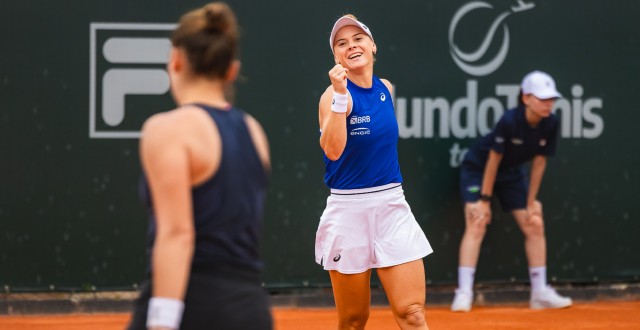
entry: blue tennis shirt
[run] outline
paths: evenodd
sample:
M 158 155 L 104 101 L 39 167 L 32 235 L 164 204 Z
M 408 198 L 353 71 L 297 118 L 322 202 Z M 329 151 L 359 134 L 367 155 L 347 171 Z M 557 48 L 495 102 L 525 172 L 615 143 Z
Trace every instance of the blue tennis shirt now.
M 352 109 L 347 119 L 347 139 L 346 146 L 340 158 L 334 162 L 323 154 L 326 170 L 324 178 L 325 183 L 329 188 L 338 189 L 354 189 L 374 187 L 392 183 L 401 183 L 402 179 L 398 159 L 397 146 L 399 133 L 392 100 L 388 89 L 378 77 L 373 76 L 373 83 L 371 88 L 359 87 L 347 79 L 347 87 L 352 99 Z

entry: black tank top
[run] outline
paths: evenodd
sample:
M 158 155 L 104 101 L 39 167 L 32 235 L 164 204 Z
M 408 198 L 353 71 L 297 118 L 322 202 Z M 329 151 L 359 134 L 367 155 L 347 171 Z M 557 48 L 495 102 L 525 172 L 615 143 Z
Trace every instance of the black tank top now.
M 268 180 L 266 171 L 258 155 L 244 118 L 244 112 L 235 108 L 224 110 L 197 104 L 208 112 L 217 125 L 221 139 L 222 151 L 220 166 L 216 174 L 205 182 L 192 188 L 192 196 L 195 227 L 195 249 L 192 264 L 192 272 L 200 272 L 215 271 L 219 269 L 234 269 L 259 273 L 263 266 L 260 251 L 260 239 L 263 227 L 263 212 Z M 141 190 L 141 199 L 149 207 L 150 215 L 148 238 L 148 249 L 149 261 L 147 268 L 150 275 L 150 262 L 155 233 L 155 220 L 149 187 L 143 175 Z

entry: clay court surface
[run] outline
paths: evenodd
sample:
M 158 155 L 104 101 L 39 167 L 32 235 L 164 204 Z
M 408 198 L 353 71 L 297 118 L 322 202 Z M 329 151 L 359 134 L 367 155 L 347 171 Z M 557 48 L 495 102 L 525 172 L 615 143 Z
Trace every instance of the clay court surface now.
M 472 312 L 463 314 L 450 312 L 446 307 L 427 307 L 427 319 L 431 330 L 444 329 L 448 330 L 477 329 L 503 330 L 510 329 L 560 329 L 564 330 L 583 329 L 640 329 L 640 300 L 630 302 L 600 302 L 578 303 L 569 309 L 534 311 L 525 306 L 505 307 L 476 307 Z M 59 330 L 78 330 L 82 329 L 97 330 L 123 330 L 130 316 L 126 314 L 87 314 L 85 315 L 35 316 L 0 316 L 0 330 L 32 330 L 36 329 Z M 337 329 L 336 312 L 332 309 L 301 309 L 275 308 L 273 312 L 274 316 L 275 330 L 318 330 Z M 381 307 L 372 308 L 371 316 L 367 325 L 368 330 L 398 329 L 389 310 Z

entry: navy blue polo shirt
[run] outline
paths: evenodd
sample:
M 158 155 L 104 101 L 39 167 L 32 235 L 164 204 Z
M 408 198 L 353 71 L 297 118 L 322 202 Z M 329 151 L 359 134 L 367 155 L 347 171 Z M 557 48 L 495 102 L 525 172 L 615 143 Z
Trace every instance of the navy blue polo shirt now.
M 555 155 L 559 121 L 556 115 L 552 114 L 548 117 L 542 119 L 536 127 L 531 127 L 525 117 L 525 108 L 522 106 L 506 111 L 491 132 L 477 141 L 470 149 L 464 158 L 463 165 L 471 166 L 484 169 L 490 149 L 503 155 L 498 171 L 519 166 L 529 161 L 537 155 L 550 156 Z

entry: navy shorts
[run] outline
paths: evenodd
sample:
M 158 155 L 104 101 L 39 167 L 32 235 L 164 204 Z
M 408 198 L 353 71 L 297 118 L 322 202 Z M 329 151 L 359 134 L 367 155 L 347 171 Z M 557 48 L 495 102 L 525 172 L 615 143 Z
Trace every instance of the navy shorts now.
M 499 169 L 496 178 L 492 195 L 497 197 L 504 211 L 511 211 L 521 209 L 526 209 L 527 204 L 528 184 L 521 166 L 505 169 Z M 462 199 L 466 202 L 475 202 L 479 200 L 482 186 L 482 180 L 485 169 L 469 164 L 462 163 L 461 167 L 460 176 L 460 188 Z
M 271 314 L 267 295 L 257 274 L 250 274 L 235 271 L 226 273 L 208 273 L 200 274 L 192 272 L 185 297 L 185 307 L 180 330 L 208 330 L 212 329 L 241 330 L 251 329 L 260 330 L 269 330 L 273 328 Z M 148 304 L 152 291 L 151 284 L 147 281 L 142 285 L 139 298 L 136 300 L 132 318 L 127 330 L 146 330 L 146 323 Z

